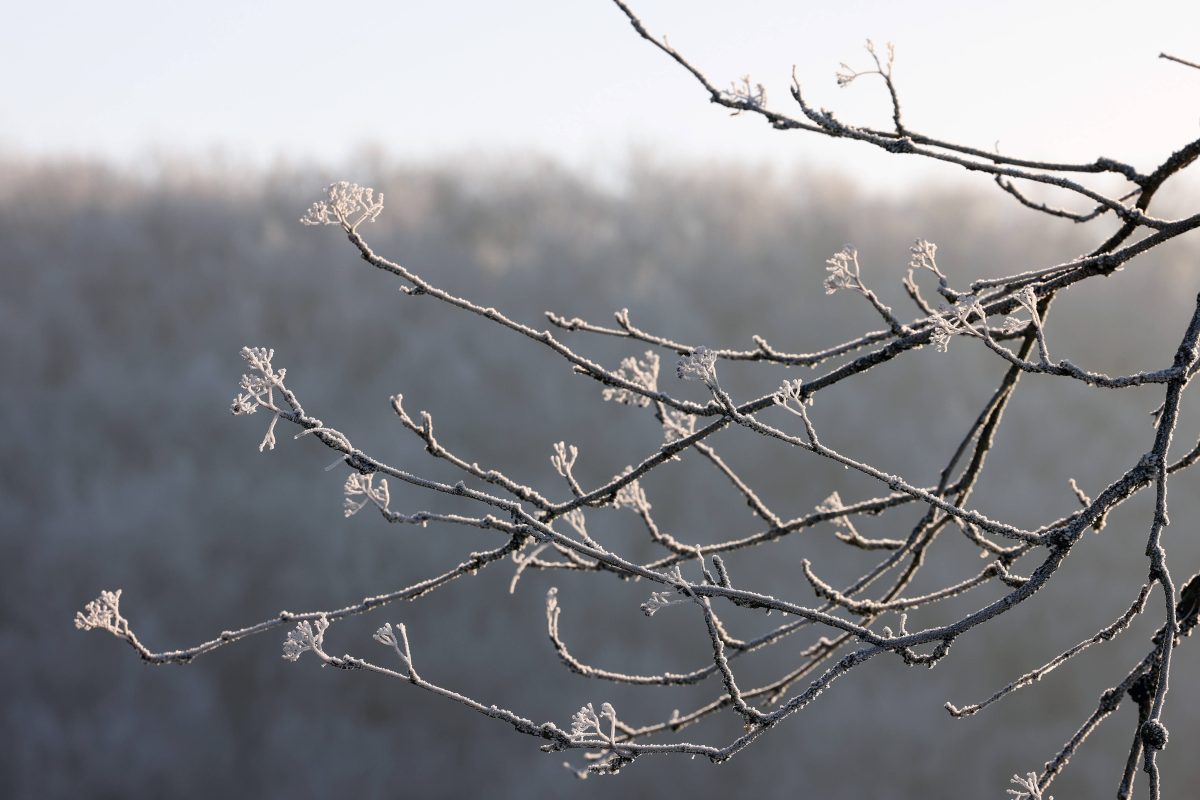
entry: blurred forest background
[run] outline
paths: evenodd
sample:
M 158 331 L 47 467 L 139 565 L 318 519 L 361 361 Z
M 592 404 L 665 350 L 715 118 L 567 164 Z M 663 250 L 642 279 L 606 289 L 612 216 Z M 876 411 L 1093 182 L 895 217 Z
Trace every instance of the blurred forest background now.
M 458 480 L 392 417 L 387 397 L 400 391 L 411 414 L 428 408 L 444 445 L 561 499 L 566 491 L 548 463 L 554 441 L 579 445 L 577 472 L 586 484 L 606 479 L 657 447 L 662 434 L 649 412 L 601 401 L 599 387 L 545 349 L 429 299 L 399 294 L 396 280 L 366 266 L 335 228 L 303 229 L 296 220 L 329 180 L 347 178 L 387 193 L 384 216 L 363 230 L 375 249 L 441 286 L 540 327 L 545 309 L 606 324 L 625 306 L 638 326 L 688 343 L 748 348 L 757 333 L 782 350 L 814 351 L 880 325 L 862 297 L 823 294 L 824 260 L 849 241 L 858 247 L 866 282 L 906 319 L 916 315 L 899 287 L 914 238 L 938 242 L 940 264 L 955 283 L 1057 263 L 1090 249 L 1111 231 L 1111 220 L 1080 227 L 1025 211 L 991 187 L 921 189 L 904 198 L 881 197 L 827 172 L 642 161 L 603 185 L 541 160 L 409 167 L 366 155 L 343 170 L 165 164 L 138 174 L 87 161 L 38 161 L 0 158 L 0 348 L 4 470 L 0 474 L 0 657 L 4 694 L 0 781 L 5 797 L 307 797 L 726 796 L 862 798 L 1002 796 L 1010 775 L 1040 769 L 1145 648 L 1159 614 L 976 717 L 953 721 L 942 704 L 975 702 L 1110 622 L 1143 584 L 1150 497 L 1144 492 L 1076 550 L 1052 584 L 1029 603 L 963 638 L 934 671 L 904 667 L 896 658 L 876 658 L 730 763 L 645 758 L 615 777 L 578 782 L 555 755 L 498 723 L 399 683 L 280 659 L 283 630 L 207 654 L 186 667 L 145 668 L 123 642 L 72 628 L 73 613 L 104 589 L 124 589 L 122 609 L 145 644 L 157 650 L 184 647 L 278 613 L 337 607 L 440 572 L 495 541 L 479 531 L 389 526 L 372 513 L 342 518 L 343 467 L 325 471 L 332 454 L 284 429 L 275 452 L 256 452 L 268 417 L 232 418 L 242 345 L 271 346 L 306 409 L 393 465 Z M 613 686 L 573 675 L 560 664 L 545 634 L 544 593 L 558 585 L 564 638 L 585 661 L 621 671 L 686 671 L 711 657 L 700 617 L 673 607 L 648 620 L 639 610 L 649 587 L 604 576 L 527 573 L 512 596 L 508 561 L 425 598 L 333 626 L 328 649 L 385 660 L 369 633 L 386 621 L 407 623 L 422 676 L 532 718 L 566 724 L 582 703 L 609 701 L 632 723 L 688 708 L 717 692 L 717 684 L 671 689 Z M 1094 493 L 1149 448 L 1160 390 L 1101 391 L 1060 379 L 1024 376 L 973 504 L 983 513 L 1033 527 L 1073 508 L 1068 478 Z M 811 417 L 829 445 L 923 484 L 934 477 L 1000 378 L 1005 365 L 976 342 L 956 338 L 945 355 L 926 348 L 818 395 Z M 1109 278 L 1086 281 L 1057 300 L 1047 326 L 1051 352 L 1091 369 L 1120 373 L 1168 366 L 1200 285 L 1200 249 L 1194 236 L 1158 249 Z M 808 512 L 835 488 L 849 501 L 878 491 L 868 480 L 733 429 L 714 444 L 786 518 Z M 745 505 L 707 465 L 685 457 L 645 483 L 660 524 L 680 540 L 706 542 L 760 529 Z M 858 574 L 871 555 L 849 551 L 823 526 L 729 559 L 735 582 L 811 602 L 797 565 L 803 557 L 833 583 Z M 1200 784 L 1199 646 L 1188 640 L 1178 653 L 1167 716 L 1172 742 L 1160 759 L 1171 795 Z M 1123 767 L 1135 713 L 1127 704 L 1083 748 L 1052 792 L 1061 797 L 1109 796 Z M 1186 472 L 1171 481 L 1170 560 L 1177 580 L 1200 568 L 1196 475 Z M 946 533 L 919 591 L 978 571 L 978 552 Z M 744 400 L 807 371 L 722 363 L 722 385 Z M 650 557 L 632 514 L 590 514 L 591 535 Z M 738 663 L 743 686 L 777 674 L 815 632 Z M 610 366 L 645 349 L 619 340 L 564 334 L 573 346 Z M 995 597 L 993 587 L 914 615 L 909 627 L 930 625 Z M 394 510 L 450 510 L 452 501 L 392 485 Z M 688 740 L 724 743 L 739 729 L 731 714 L 683 733 Z M 864 525 L 863 534 L 902 536 L 921 511 L 912 508 Z M 1195 396 L 1186 403 L 1178 446 L 1190 446 L 1200 429 Z M 700 400 L 699 387 L 675 383 L 672 356 L 664 354 L 661 385 Z M 771 621 L 729 613 L 735 635 L 749 635 Z

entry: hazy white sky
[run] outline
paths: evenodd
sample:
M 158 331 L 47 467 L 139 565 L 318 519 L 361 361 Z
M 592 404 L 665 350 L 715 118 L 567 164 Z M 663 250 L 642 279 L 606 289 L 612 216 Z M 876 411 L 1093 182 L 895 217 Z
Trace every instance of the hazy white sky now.
M 868 152 L 865 146 L 770 130 L 759 119 L 735 118 L 712 106 L 689 76 L 640 39 L 609 0 L 406 1 L 312 2 L 305 0 L 166 2 L 160 0 L 9 2 L 0 34 L 5 79 L 0 86 L 0 149 L 12 153 L 94 155 L 133 164 L 150 153 L 202 154 L 217 148 L 238 159 L 334 162 L 369 143 L 397 159 L 420 160 L 535 152 L 601 173 L 636 151 L 666 159 L 681 157 L 844 168 L 873 183 L 908 185 L 929 175 L 928 166 Z M 1200 60 L 1200 1 L 1142 2 L 1136 14 L 1128 0 L 971 2 L 946 0 L 803 2 L 799 0 L 631 0 L 653 32 L 662 33 L 721 86 L 747 73 L 767 86 L 769 103 L 790 112 L 789 79 L 793 65 L 812 103 L 835 110 L 847 122 L 887 124 L 889 105 L 880 83 L 864 80 L 840 90 L 832 77 L 840 61 L 865 67 L 864 38 L 897 44 L 896 74 L 910 127 L 924 133 L 1031 157 L 1089 160 L 1102 154 L 1147 166 L 1200 133 L 1200 73 L 1156 58 L 1161 50 Z

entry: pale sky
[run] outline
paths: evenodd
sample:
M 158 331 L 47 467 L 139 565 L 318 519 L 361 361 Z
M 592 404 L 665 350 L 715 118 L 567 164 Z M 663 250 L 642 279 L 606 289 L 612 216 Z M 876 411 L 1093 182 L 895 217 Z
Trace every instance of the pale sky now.
M 633 152 L 668 160 L 684 158 L 790 166 L 815 164 L 845 170 L 875 185 L 910 186 L 930 175 L 952 179 L 956 172 L 870 152 L 866 146 L 771 131 L 762 121 L 713 108 L 692 78 L 640 39 L 609 0 L 380 1 L 346 3 L 270 0 L 261 1 L 68 0 L 54 3 L 8 2 L 0 32 L 0 153 L 93 156 L 133 165 L 150 154 L 192 156 L 215 152 L 263 164 L 281 158 L 331 165 L 370 144 L 398 160 L 419 161 L 540 154 L 595 173 L 614 168 Z M 631 0 L 644 19 L 721 86 L 746 74 L 767 86 L 770 106 L 799 113 L 787 92 L 793 64 L 811 103 L 834 110 L 843 121 L 887 125 L 890 110 L 881 82 L 864 79 L 840 90 L 833 79 L 839 62 L 867 66 L 864 39 L 896 43 L 895 73 L 911 129 L 1028 158 L 1089 160 L 1104 154 L 1146 168 L 1200 133 L 1200 72 L 1156 58 L 1161 50 L 1200 61 L 1200 1 L 1143 2 L 1136 13 L 1128 0 L 971 2 L 946 0 L 803 2 L 799 0 Z

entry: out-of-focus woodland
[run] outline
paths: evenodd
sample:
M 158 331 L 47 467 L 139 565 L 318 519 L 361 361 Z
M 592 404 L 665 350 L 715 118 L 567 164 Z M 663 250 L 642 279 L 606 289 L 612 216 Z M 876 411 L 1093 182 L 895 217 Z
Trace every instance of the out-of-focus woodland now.
M 824 260 L 848 242 L 857 246 L 865 280 L 904 319 L 920 316 L 900 288 L 914 238 L 937 242 L 940 266 L 957 283 L 1059 263 L 1090 250 L 1110 232 L 1036 215 L 989 186 L 919 189 L 901 198 L 883 198 L 834 175 L 706 163 L 637 163 L 603 186 L 543 162 L 405 168 L 372 157 L 332 174 L 309 168 L 163 167 L 141 175 L 89 162 L 35 162 L 10 156 L 0 161 L 0 412 L 2 416 L 0 642 L 4 690 L 0 784 L 6 797 L 484 796 L 719 796 L 723 785 L 751 778 L 760 797 L 916 797 L 951 785 L 964 797 L 999 796 L 1012 773 L 1041 769 L 1126 664 L 1144 654 L 1159 618 L 1149 620 L 973 718 L 952 720 L 942 703 L 973 703 L 1104 626 L 1128 606 L 1145 579 L 1145 528 L 1153 493 L 1133 499 L 1079 546 L 1042 597 L 965 636 L 932 672 L 880 658 L 720 768 L 676 757 L 639 761 L 617 778 L 577 782 L 561 761 L 499 724 L 398 682 L 283 662 L 275 633 L 206 655 L 188 667 L 144 667 L 121 641 L 77 633 L 72 615 L 101 588 L 124 588 L 122 609 L 150 648 L 183 647 L 280 612 L 338 607 L 445 570 L 489 541 L 483 532 L 387 525 L 374 513 L 342 518 L 343 470 L 325 471 L 332 454 L 307 437 L 259 454 L 260 424 L 229 415 L 245 345 L 272 347 L 307 409 L 396 465 L 454 482 L 460 477 L 396 422 L 387 398 L 403 392 L 408 410 L 430 409 L 443 444 L 558 498 L 567 491 L 549 463 L 555 441 L 580 447 L 576 473 L 595 484 L 642 458 L 662 441 L 652 415 L 600 399 L 600 388 L 544 349 L 440 304 L 399 293 L 396 281 L 364 264 L 340 236 L 299 226 L 298 217 L 331 178 L 349 178 L 387 193 L 386 212 L 362 230 L 375 249 L 452 291 L 541 327 L 546 310 L 606 323 L 623 306 L 640 327 L 697 345 L 750 348 L 753 333 L 788 351 L 818 350 L 880 325 L 863 298 L 823 293 Z M 648 586 L 613 578 L 527 572 L 510 596 L 511 561 L 410 604 L 395 605 L 331 628 L 330 652 L 361 652 L 383 622 L 406 622 L 424 676 L 537 719 L 566 724 L 582 703 L 610 701 L 627 717 L 663 715 L 709 698 L 712 686 L 649 689 L 596 682 L 564 670 L 545 634 L 544 597 L 557 584 L 563 637 L 589 663 L 636 672 L 686 671 L 712 660 L 697 623 L 641 614 Z M 1031 528 L 1078 507 L 1068 481 L 1100 489 L 1145 452 L 1161 388 L 1097 391 L 1076 382 L 1026 374 L 973 500 L 979 511 Z M 929 348 L 820 394 L 811 410 L 824 442 L 927 486 L 1007 367 L 977 341 L 958 336 L 944 355 Z M 1200 285 L 1200 248 L 1184 239 L 1157 248 L 1109 278 L 1085 281 L 1057 299 L 1046 331 L 1055 354 L 1111 375 L 1168 366 Z M 867 478 L 752 436 L 717 435 L 722 452 L 781 514 L 804 514 L 836 489 L 848 500 L 876 491 Z M 723 539 L 758 529 L 745 504 L 714 472 L 683 459 L 644 481 L 660 525 L 687 542 Z M 798 562 L 809 557 L 827 580 L 850 580 L 872 561 L 820 525 L 735 561 L 760 589 L 798 596 Z M 1193 637 L 1179 647 L 1172 673 L 1171 744 L 1159 758 L 1174 787 L 1199 786 L 1200 650 Z M 1119 778 L 1131 723 L 1101 727 L 1053 789 L 1061 797 L 1106 796 Z M 1172 481 L 1170 551 L 1182 577 L 1200 568 L 1200 495 L 1192 472 Z M 805 373 L 727 362 L 721 376 L 752 397 Z M 941 586 L 978 556 L 966 542 L 941 552 L 913 593 Z M 573 346 L 611 367 L 646 348 L 628 341 L 563 334 Z M 393 485 L 393 510 L 451 510 L 449 500 Z M 590 532 L 637 550 L 634 518 L 607 515 Z M 984 603 L 973 593 L 914 614 L 928 625 Z M 748 684 L 803 643 L 738 662 Z M 1178 437 L 1193 442 L 1200 431 L 1197 397 L 1186 398 Z M 733 720 L 706 722 L 691 739 L 725 739 Z M 867 517 L 862 534 L 904 537 Z

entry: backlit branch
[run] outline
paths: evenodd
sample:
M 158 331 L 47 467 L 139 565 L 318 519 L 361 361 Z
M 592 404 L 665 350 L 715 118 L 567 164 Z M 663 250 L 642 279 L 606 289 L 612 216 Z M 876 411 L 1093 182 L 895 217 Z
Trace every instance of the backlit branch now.
M 884 55 L 868 42 L 873 68 L 842 67 L 836 78 L 845 87 L 867 76 L 882 81 L 890 97 L 891 130 L 853 126 L 810 104 L 794 82 L 795 118 L 770 107 L 765 89 L 747 77 L 723 89 L 663 38 L 654 36 L 625 1 L 613 0 L 638 34 L 698 82 L 712 101 L 734 113 L 759 116 L 778 129 L 852 140 L 986 174 L 1026 208 L 1081 224 L 1111 215 L 1120 223 L 1087 254 L 1062 263 L 1010 265 L 1010 274 L 967 282 L 922 238 L 909 249 L 907 269 L 865 281 L 857 250 L 848 246 L 825 261 L 823 289 L 869 305 L 884 326 L 841 342 L 770 343 L 754 335 L 752 348 L 696 344 L 660 334 L 658 319 L 635 325 L 627 308 L 615 313 L 615 326 L 545 312 L 556 333 L 535 327 L 481 301 L 451 292 L 415 268 L 375 253 L 362 231 L 383 214 L 383 194 L 348 181 L 332 184 L 301 221 L 342 230 L 358 257 L 399 283 L 407 302 L 432 302 L 489 322 L 493 333 L 585 379 L 596 400 L 619 404 L 621 413 L 651 415 L 653 432 L 626 467 L 608 479 L 588 480 L 591 452 L 555 438 L 523 444 L 548 454 L 556 476 L 550 489 L 499 464 L 481 466 L 467 445 L 450 449 L 435 434 L 432 413 L 409 414 L 399 393 L 390 403 L 411 444 L 456 471 L 455 483 L 396 466 L 307 411 L 271 348 L 244 347 L 246 369 L 230 408 L 235 415 L 269 414 L 258 449 L 276 450 L 283 429 L 319 442 L 338 456 L 344 514 L 419 527 L 417 541 L 447 528 L 490 538 L 489 549 L 467 552 L 458 564 L 426 580 L 336 609 L 281 613 L 184 649 L 154 651 L 140 641 L 121 608 L 121 590 L 103 592 L 74 618 L 77 628 L 106 631 L 129 644 L 146 662 L 175 665 L 262 632 L 282 633 L 283 657 L 390 677 L 498 720 L 553 752 L 580 751 L 578 774 L 615 773 L 640 758 L 681 753 L 723 763 L 878 655 L 899 665 L 934 667 L 949 661 L 953 644 L 1028 601 L 1057 578 L 1061 564 L 1132 497 L 1153 488 L 1153 512 L 1143 520 L 1146 536 L 1129 553 L 1147 571 L 1128 610 L 1095 633 L 972 706 L 945 705 L 954 717 L 970 716 L 1132 628 L 1139 616 L 1153 614 L 1158 628 L 1142 658 L 1111 687 L 1042 770 L 1014 777 L 1012 796 L 1040 798 L 1080 746 L 1129 696 L 1138 709 L 1118 793 L 1128 797 L 1140 766 L 1155 800 L 1163 795 L 1158 755 L 1168 743 L 1165 717 L 1173 656 L 1200 616 L 1200 574 L 1177 583 L 1168 559 L 1168 488 L 1175 475 L 1200 461 L 1200 443 L 1171 461 L 1185 389 L 1200 368 L 1200 295 L 1189 322 L 1152 368 L 1113 377 L 1052 357 L 1046 322 L 1056 299 L 1087 279 L 1145 267 L 1139 257 L 1200 227 L 1200 213 L 1169 220 L 1149 214 L 1157 190 L 1200 157 L 1200 139 L 1184 144 L 1148 174 L 1108 157 L 1075 164 L 1016 158 L 924 136 L 903 119 L 891 44 Z M 566 590 L 549 588 L 544 614 L 551 649 L 571 672 L 597 681 L 643 687 L 703 686 L 706 693 L 690 710 L 647 720 L 602 701 L 562 715 L 568 725 L 535 721 L 422 677 L 406 625 L 386 623 L 374 633 L 391 666 L 333 652 L 327 642 L 338 621 L 401 600 L 415 600 L 510 556 L 515 565 L 508 590 L 515 593 L 525 575 L 551 571 L 574 583 L 617 578 L 640 593 L 604 610 L 615 623 L 641 614 L 707 638 L 706 656 L 686 671 L 630 671 L 588 663 L 568 647 L 562 608 Z M 1022 381 L 1082 382 L 1096 391 L 1139 386 L 1162 393 L 1143 447 L 1107 485 L 1082 488 L 1072 480 L 1072 512 L 1030 524 L 1017 497 L 982 506 L 976 497 L 1008 407 Z M 923 350 L 930 357 L 975 339 L 973 351 L 999 374 L 979 395 L 987 398 L 964 431 L 954 431 L 935 478 L 886 468 L 828 444 L 846 436 L 827 422 L 840 412 L 836 396 L 821 393 Z M 701 530 L 672 519 L 651 474 L 690 467 L 695 460 L 720 475 L 719 486 L 684 498 L 708 508 L 743 507 L 743 522 Z M 869 559 L 849 573 L 805 557 L 776 554 L 780 571 L 791 579 L 767 586 L 744 561 L 745 551 L 832 533 L 843 556 Z M 840 466 L 868 488 L 827 486 L 797 505 L 789 488 L 809 482 L 807 465 Z M 708 745 L 678 740 L 678 731 L 730 711 L 742 733 Z M 926 565 L 943 554 L 948 537 L 987 560 L 939 573 L 932 589 Z M 744 656 L 799 643 L 758 686 L 746 680 Z M 1019 180 L 1051 187 L 1090 204 L 1081 212 L 1032 200 L 1017 188 Z M 395 486 L 424 491 L 453 507 L 450 511 L 396 510 Z M 891 280 L 904 289 L 918 316 L 904 320 L 875 292 Z M 611 368 L 586 353 L 599 336 L 631 344 Z M 1118 175 L 1130 185 L 1117 197 L 1096 193 L 1080 176 Z M 794 291 L 820 292 L 821 265 L 799 266 Z M 897 417 L 861 421 L 876 433 L 933 421 Z M 733 362 L 752 362 L 768 378 L 748 389 Z M 782 469 L 791 458 L 785 493 L 763 482 L 764 469 Z M 737 436 L 755 447 L 752 459 L 724 444 Z M 765 632 L 748 620 L 768 614 L 781 621 Z M 926 609 L 971 608 L 948 621 Z M 438 412 L 439 432 L 461 423 Z M 820 576 L 858 575 L 838 583 Z

